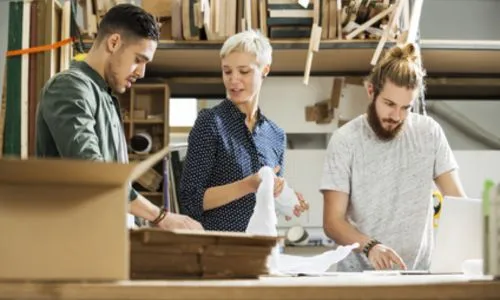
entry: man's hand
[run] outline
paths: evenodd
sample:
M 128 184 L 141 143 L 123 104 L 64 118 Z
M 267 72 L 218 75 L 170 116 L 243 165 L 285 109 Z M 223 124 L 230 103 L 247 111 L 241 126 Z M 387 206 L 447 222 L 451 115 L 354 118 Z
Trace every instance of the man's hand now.
M 167 213 L 166 217 L 158 223 L 157 227 L 167 230 L 182 229 L 197 230 L 204 230 L 201 224 L 187 216 L 179 214 Z
M 394 264 L 399 266 L 401 270 L 406 270 L 407 267 L 400 256 L 391 248 L 386 246 L 382 244 L 376 244 L 368 253 L 368 258 L 373 267 L 377 270 L 392 270 Z

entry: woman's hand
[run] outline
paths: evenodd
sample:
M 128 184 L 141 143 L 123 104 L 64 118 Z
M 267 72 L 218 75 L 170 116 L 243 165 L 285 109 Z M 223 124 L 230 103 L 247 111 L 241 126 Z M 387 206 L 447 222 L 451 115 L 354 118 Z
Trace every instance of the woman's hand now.
M 309 209 L 309 205 L 307 201 L 306 201 L 301 193 L 297 192 L 295 192 L 298 198 L 299 202 L 300 203 L 296 205 L 294 211 L 294 215 L 298 217 L 300 217 L 302 213 L 308 210 Z M 291 220 L 291 217 L 286 216 L 285 219 L 286 220 L 288 221 Z
M 284 178 L 279 177 L 275 177 L 274 182 L 274 189 L 273 193 L 275 198 L 279 196 L 281 193 L 284 187 L 284 182 L 285 182 Z M 262 181 L 257 171 L 257 173 L 250 175 L 250 184 L 254 192 L 257 192 L 259 186 Z M 273 170 L 273 171 L 276 175 L 280 170 L 280 166 L 276 166 Z

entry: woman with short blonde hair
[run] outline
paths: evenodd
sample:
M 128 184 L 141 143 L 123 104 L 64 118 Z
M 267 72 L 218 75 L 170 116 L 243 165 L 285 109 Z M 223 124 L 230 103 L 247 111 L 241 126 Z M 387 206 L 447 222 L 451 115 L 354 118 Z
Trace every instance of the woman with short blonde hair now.
M 260 179 L 257 173 L 264 166 L 274 167 L 277 174 L 275 185 L 275 197 L 281 193 L 284 182 L 282 178 L 284 154 L 286 147 L 286 134 L 281 128 L 262 113 L 259 107 L 259 96 L 263 81 L 270 71 L 272 60 L 272 48 L 267 38 L 257 31 L 248 30 L 229 37 L 222 46 L 220 53 L 222 76 L 227 96 L 219 105 L 201 111 L 189 135 L 187 151 L 180 188 L 180 196 L 179 203 L 181 211 L 202 223 L 206 230 L 229 231 L 245 231 L 255 205 L 255 194 L 260 183 Z M 301 205 L 296 207 L 294 214 L 298 215 L 308 206 L 298 193 Z

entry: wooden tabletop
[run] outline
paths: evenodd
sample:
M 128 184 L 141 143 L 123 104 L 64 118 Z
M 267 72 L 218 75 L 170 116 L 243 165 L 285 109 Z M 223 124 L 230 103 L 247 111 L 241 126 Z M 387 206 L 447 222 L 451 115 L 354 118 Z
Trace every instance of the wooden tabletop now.
M 495 281 L 487 277 L 477 278 L 472 280 L 463 276 L 453 275 L 379 275 L 346 274 L 322 277 L 266 277 L 256 280 L 221 280 L 177 281 L 128 281 L 109 283 L 27 283 L 0 282 L 0 299 L 96 299 L 103 300 L 118 299 L 122 300 L 129 299 L 154 300 L 161 299 L 325 299 L 478 299 L 500 299 L 500 281 Z

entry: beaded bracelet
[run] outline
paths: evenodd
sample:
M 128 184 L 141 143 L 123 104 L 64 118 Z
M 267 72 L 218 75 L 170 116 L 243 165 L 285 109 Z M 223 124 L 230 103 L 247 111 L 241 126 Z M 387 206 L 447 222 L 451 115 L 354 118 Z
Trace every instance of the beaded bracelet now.
M 368 257 L 370 250 L 375 246 L 379 244 L 381 244 L 381 242 L 375 239 L 371 239 L 365 246 L 363 249 L 363 253 Z

